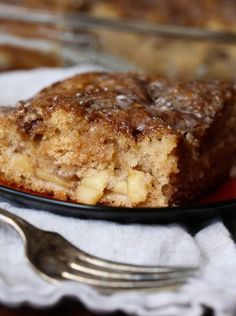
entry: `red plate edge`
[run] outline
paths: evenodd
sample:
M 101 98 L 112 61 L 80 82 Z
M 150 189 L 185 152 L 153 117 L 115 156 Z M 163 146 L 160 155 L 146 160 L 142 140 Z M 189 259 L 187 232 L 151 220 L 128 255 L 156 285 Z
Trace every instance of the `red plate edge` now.
M 220 185 L 219 187 L 215 188 L 213 192 L 204 197 L 199 200 L 200 204 L 204 204 L 208 203 L 225 201 L 229 200 L 236 199 L 236 177 L 232 177 L 234 178 L 229 178 Z

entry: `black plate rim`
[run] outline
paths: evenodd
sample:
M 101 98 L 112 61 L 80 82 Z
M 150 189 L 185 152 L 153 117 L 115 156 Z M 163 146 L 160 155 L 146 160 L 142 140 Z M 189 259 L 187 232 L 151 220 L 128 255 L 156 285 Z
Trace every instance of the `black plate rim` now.
M 77 203 L 68 202 L 42 196 L 35 194 L 33 194 L 15 189 L 0 184 L 0 191 L 5 193 L 12 194 L 21 198 L 24 198 L 32 200 L 36 202 L 41 202 L 50 204 L 54 206 L 65 207 L 75 210 L 84 210 L 92 213 L 101 211 L 107 213 L 111 214 L 111 210 L 112 211 L 119 214 L 119 216 L 128 216 L 136 214 L 139 215 L 147 216 L 158 212 L 159 215 L 165 213 L 167 216 L 167 213 L 174 212 L 176 213 L 183 212 L 187 213 L 192 212 L 199 210 L 205 211 L 214 209 L 225 208 L 233 206 L 236 206 L 236 199 L 232 199 L 215 202 L 211 202 L 203 204 L 196 204 L 179 207 L 154 207 L 140 208 L 118 207 L 102 206 L 96 205 L 96 206 Z M 67 216 L 70 216 L 69 212 Z

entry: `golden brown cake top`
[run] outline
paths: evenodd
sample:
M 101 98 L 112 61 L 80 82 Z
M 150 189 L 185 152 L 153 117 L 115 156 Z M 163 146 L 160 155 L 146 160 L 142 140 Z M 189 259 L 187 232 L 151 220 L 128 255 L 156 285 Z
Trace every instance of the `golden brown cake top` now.
M 217 27 L 217 25 L 211 25 L 217 23 L 223 24 L 225 27 L 229 24 L 235 24 L 236 6 L 236 2 L 233 0 L 101 0 L 97 2 L 99 5 L 105 3 L 108 9 L 107 14 L 111 8 L 112 13 L 122 17 L 146 20 L 155 22 L 180 25 L 206 26 L 210 23 L 210 26 Z
M 100 121 L 110 126 L 115 131 L 128 134 L 134 137 L 140 137 L 154 131 L 158 134 L 169 133 L 175 133 L 185 135 L 191 134 L 195 140 L 201 138 L 214 119 L 230 104 L 235 103 L 235 89 L 232 85 L 220 82 L 207 83 L 195 81 L 189 82 L 174 82 L 161 77 L 147 77 L 133 74 L 95 73 L 89 73 L 76 76 L 48 87 L 42 91 L 32 99 L 26 102 L 21 102 L 16 112 L 19 129 L 26 135 L 34 135 L 38 129 L 42 128 L 44 121 L 56 110 L 63 110 L 75 114 L 78 119 L 82 118 L 90 124 Z

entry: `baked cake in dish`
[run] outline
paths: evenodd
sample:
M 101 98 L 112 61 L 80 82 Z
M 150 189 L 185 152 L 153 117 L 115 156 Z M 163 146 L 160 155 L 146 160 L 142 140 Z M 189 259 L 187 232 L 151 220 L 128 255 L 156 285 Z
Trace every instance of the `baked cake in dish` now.
M 229 29 L 236 28 L 235 24 L 236 4 L 234 0 L 154 0 L 95 0 L 90 9 L 98 14 L 96 15 L 104 16 L 130 18 L 128 19 L 156 22 L 162 24 L 181 25 L 188 26 L 205 27 L 213 29 Z
M 24 7 L 35 11 L 40 10 L 53 12 L 57 15 L 61 16 L 60 23 L 53 25 L 48 25 L 45 23 L 31 23 L 28 21 L 20 21 L 8 19 L 8 13 L 5 14 L 5 18 L 1 17 L 0 20 L 0 71 L 5 71 L 23 69 L 30 69 L 40 67 L 56 67 L 63 66 L 63 56 L 61 56 L 61 45 L 63 44 L 59 38 L 62 38 L 61 30 L 66 30 L 63 20 L 63 14 L 67 11 L 83 11 L 87 9 L 88 5 L 88 1 L 80 0 L 20 0 L 5 1 L 1 0 L 0 4 L 11 4 L 17 13 L 18 8 Z M 0 9 L 4 12 L 4 7 Z
M 12 45 L 0 45 L 0 71 L 20 70 L 25 69 L 31 69 L 41 67 L 58 67 L 64 65 L 59 55 L 52 51 L 46 52 L 38 50 L 28 49 L 23 47 Z
M 0 19 L 0 71 L 5 71 L 23 69 L 30 69 L 40 67 L 58 67 L 63 65 L 62 59 L 58 51 L 59 42 L 54 39 L 52 41 L 52 36 L 55 36 L 56 29 L 52 27 L 48 27 L 41 24 L 37 25 L 30 23 L 17 22 L 4 19 Z
M 206 42 L 176 39 L 163 36 L 155 36 L 151 34 L 137 34 L 131 31 L 122 32 L 117 30 L 106 28 L 107 29 L 97 31 L 102 46 L 104 50 L 114 55 L 125 58 L 138 67 L 150 73 L 158 73 L 172 78 L 191 79 L 199 79 L 210 80 L 214 79 L 235 80 L 235 73 L 231 70 L 236 68 L 236 50 L 235 45 L 219 44 L 210 42 Z M 118 18 L 138 21 L 139 23 L 148 22 L 155 24 L 165 24 L 205 28 L 211 30 L 236 32 L 236 26 L 235 20 L 236 10 L 236 1 L 231 0 L 135 0 L 99 0 L 94 3 L 90 10 L 91 14 L 100 17 L 106 17 L 110 19 L 116 19 Z
M 85 9 L 90 1 L 91 0 L 1 0 L 1 3 L 11 5 L 22 6 L 22 7 L 38 9 L 43 10 L 59 11 L 70 10 L 81 10 Z
M 51 194 L 57 199 L 68 200 L 91 205 L 99 204 L 111 206 L 140 207 L 155 207 L 181 205 L 186 203 L 202 194 L 215 185 L 228 174 L 233 162 L 236 145 L 236 88 L 232 85 L 220 82 L 207 83 L 201 82 L 173 82 L 163 77 L 146 77 L 141 75 L 120 73 L 86 73 L 57 83 L 43 90 L 30 100 L 18 104 L 16 108 L 1 108 L 0 145 L 0 178 L 2 182 L 15 185 L 19 188 L 45 194 Z

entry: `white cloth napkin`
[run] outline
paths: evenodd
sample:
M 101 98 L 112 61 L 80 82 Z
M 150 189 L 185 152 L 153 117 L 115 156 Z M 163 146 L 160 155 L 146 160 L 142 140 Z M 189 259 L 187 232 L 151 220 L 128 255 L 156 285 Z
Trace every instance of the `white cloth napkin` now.
M 38 306 L 47 306 L 53 304 L 65 295 L 77 298 L 91 310 L 102 312 L 109 312 L 120 310 L 130 314 L 154 316 L 186 315 L 201 316 L 204 306 L 214 310 L 216 316 L 223 316 L 233 315 L 236 311 L 236 252 L 235 245 L 228 231 L 221 221 L 217 220 L 199 232 L 193 237 L 181 226 L 176 224 L 164 225 L 125 225 L 101 221 L 83 220 L 51 214 L 47 212 L 16 207 L 2 200 L 0 207 L 19 215 L 38 227 L 49 230 L 58 232 L 85 251 L 100 257 L 128 263 L 162 265 L 200 265 L 202 269 L 201 275 L 197 278 L 192 279 L 184 286 L 175 292 L 165 291 L 146 293 L 137 292 L 119 293 L 109 296 L 102 295 L 90 287 L 71 282 L 62 282 L 57 285 L 49 283 L 39 278 L 28 264 L 24 255 L 22 242 L 16 232 L 5 224 L 0 223 L 0 302 L 9 305 L 16 305 L 26 302 Z M 31 97 L 36 92 L 46 85 L 75 73 L 93 70 L 94 66 L 80 66 L 68 69 L 45 69 L 11 73 L 0 75 L 0 104 L 13 104 L 20 99 Z

